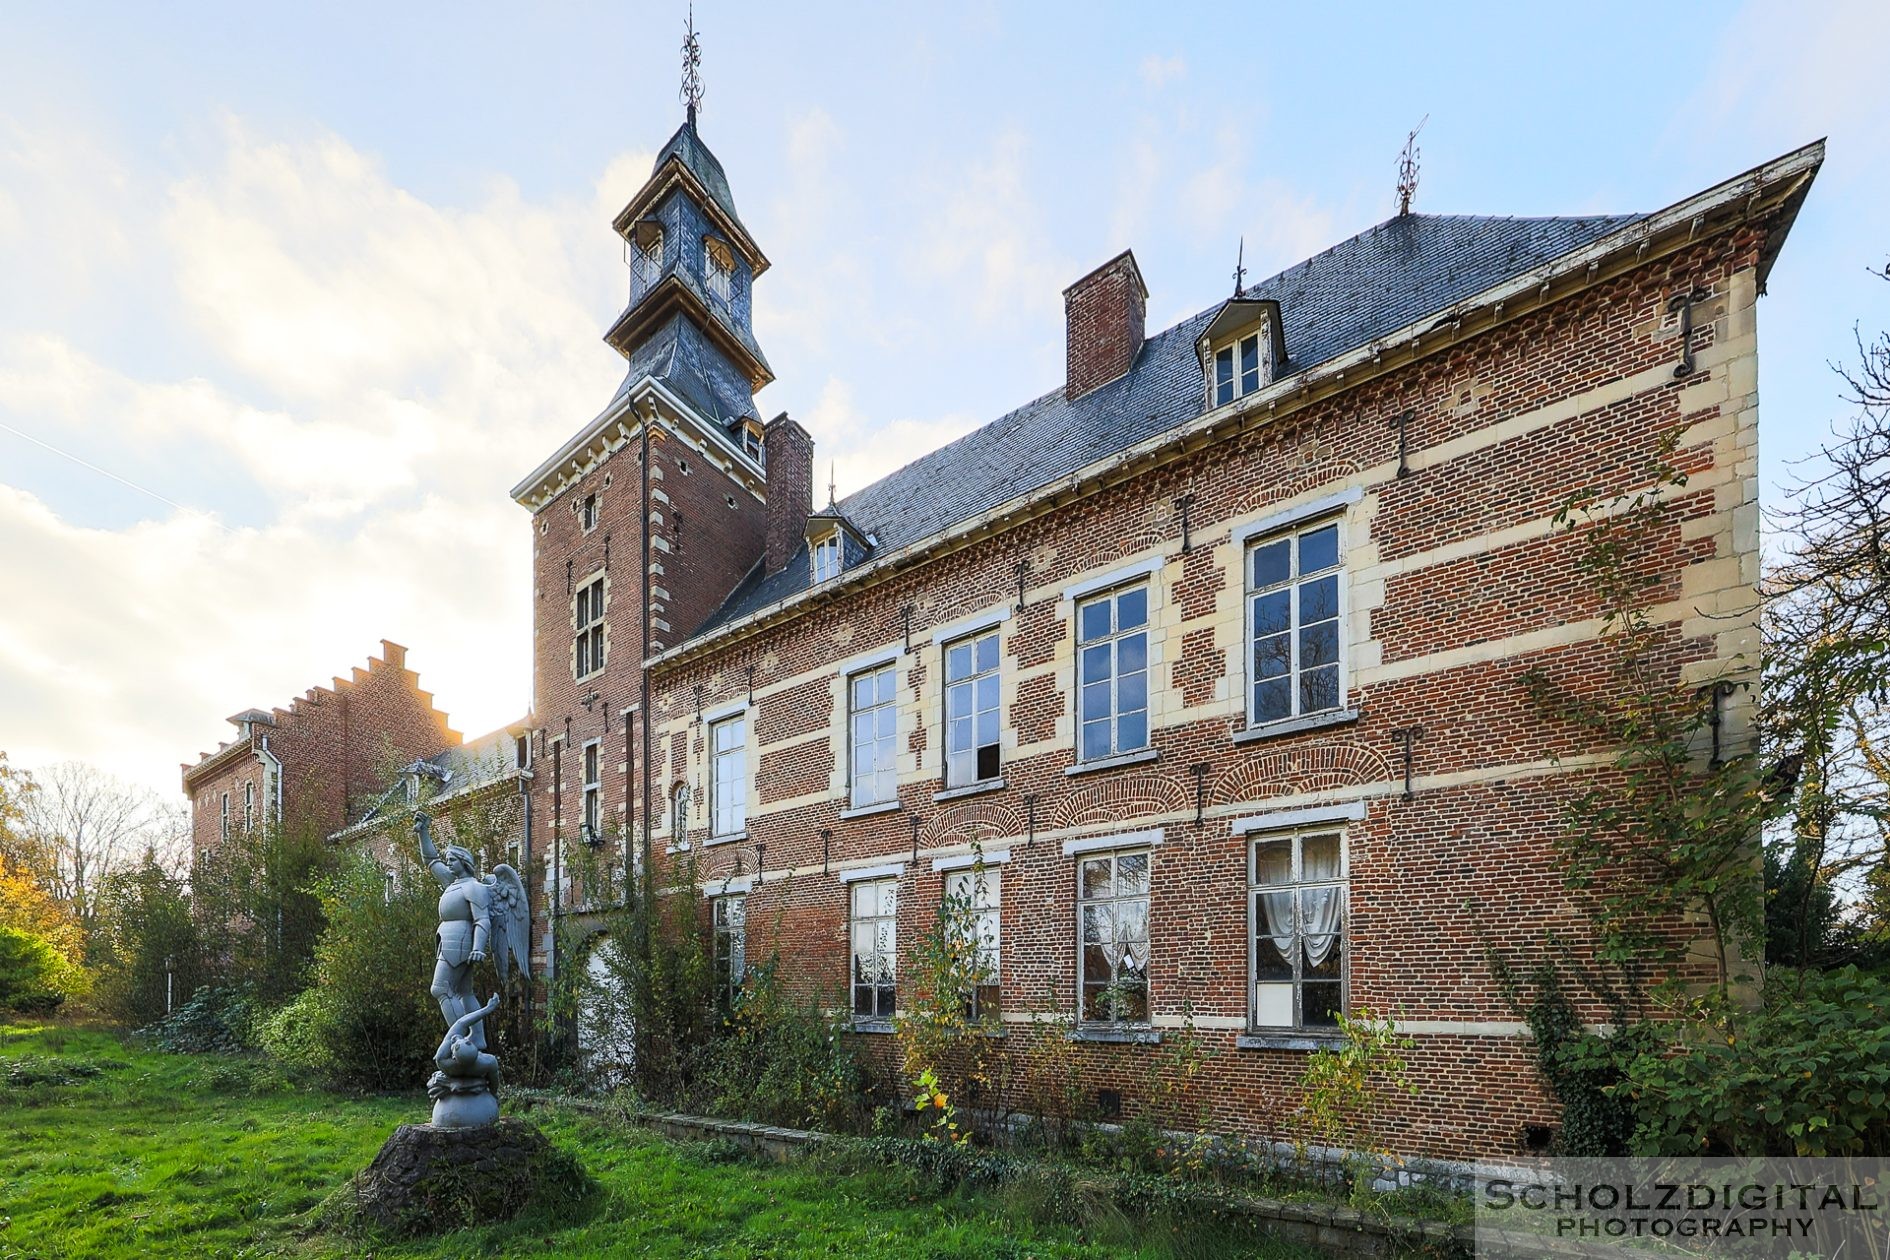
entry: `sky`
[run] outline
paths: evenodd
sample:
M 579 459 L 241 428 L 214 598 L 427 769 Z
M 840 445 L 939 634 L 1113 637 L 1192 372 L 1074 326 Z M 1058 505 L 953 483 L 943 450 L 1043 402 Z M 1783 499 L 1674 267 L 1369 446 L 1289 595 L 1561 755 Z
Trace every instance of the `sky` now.
M 529 524 L 507 490 L 608 401 L 623 368 L 601 337 L 628 295 L 622 245 L 609 226 L 676 125 L 684 3 L 34 5 L 0 0 L 0 701 L 0 749 L 27 768 L 75 757 L 174 795 L 180 766 L 228 736 L 227 714 L 283 703 L 397 640 L 458 730 L 475 736 L 523 715 L 529 703 Z M 774 265 L 755 285 L 755 332 L 779 377 L 757 400 L 806 424 L 842 494 L 1062 383 L 1064 286 L 1128 246 L 1149 283 L 1151 333 L 1224 298 L 1242 241 L 1250 279 L 1266 277 L 1391 215 L 1400 146 L 1421 119 L 1419 212 L 1533 215 L 1656 210 L 1822 136 L 1830 152 L 1760 304 L 1763 496 L 1773 506 L 1844 409 L 1830 364 L 1890 321 L 1885 205 L 1890 205 L 1890 7 L 1879 0 L 1793 4 L 1426 5 L 780 5 L 701 0 L 703 135 L 727 168 L 741 215 Z

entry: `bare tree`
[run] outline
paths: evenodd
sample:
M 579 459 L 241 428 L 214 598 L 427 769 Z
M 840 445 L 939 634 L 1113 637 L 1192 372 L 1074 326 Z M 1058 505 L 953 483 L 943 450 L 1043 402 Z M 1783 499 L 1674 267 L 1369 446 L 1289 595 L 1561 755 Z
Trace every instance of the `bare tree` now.
M 188 842 L 181 811 L 147 788 L 129 784 L 86 762 L 60 762 L 35 773 L 36 789 L 21 800 L 22 825 L 26 861 L 57 898 L 69 904 L 89 936 L 95 926 L 99 893 L 114 872 L 140 861 L 149 850 L 161 864 L 175 869 Z

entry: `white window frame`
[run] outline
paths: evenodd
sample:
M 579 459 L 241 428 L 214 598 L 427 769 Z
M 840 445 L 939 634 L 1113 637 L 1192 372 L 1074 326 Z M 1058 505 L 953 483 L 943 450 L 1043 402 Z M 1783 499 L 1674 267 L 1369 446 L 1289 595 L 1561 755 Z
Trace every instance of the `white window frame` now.
M 596 527 L 598 520 L 598 512 L 597 495 L 594 493 L 586 495 L 580 502 L 579 517 L 582 530 L 586 533 L 592 532 Z
M 1076 763 L 1083 764 L 1135 753 L 1152 747 L 1153 617 L 1153 583 L 1136 580 L 1088 595 L 1074 602 L 1075 678 L 1075 701 L 1074 718 Z M 1105 644 L 1109 647 L 1109 707 L 1106 719 L 1109 733 L 1109 747 L 1098 753 L 1090 753 L 1086 744 L 1085 689 L 1095 681 L 1087 677 L 1085 662 L 1087 652 Z M 1143 646 L 1143 663 L 1140 672 L 1143 678 L 1143 740 L 1132 746 L 1122 745 L 1120 725 L 1125 712 L 1120 705 L 1120 691 L 1123 673 L 1120 667 L 1121 643 L 1140 635 Z M 1111 632 L 1098 638 L 1086 640 L 1083 636 L 1084 611 L 1101 603 L 1110 603 Z M 1143 594 L 1143 621 L 1126 632 L 1119 628 L 1119 599 L 1139 589 Z
M 1271 383 L 1266 357 L 1268 329 L 1265 324 L 1209 347 L 1204 357 L 1205 403 L 1209 410 L 1259 391 Z M 1224 397 L 1220 395 L 1219 366 L 1222 353 L 1229 355 L 1229 393 Z M 1252 368 L 1243 366 L 1242 352 L 1250 346 L 1253 351 Z
M 253 781 L 245 781 L 243 786 L 244 830 L 249 832 L 254 830 L 255 822 L 255 785 Z
M 220 798 L 220 840 L 227 843 L 230 836 L 230 800 L 228 791 L 223 791 Z
M 746 831 L 747 783 L 746 756 L 747 714 L 743 711 L 708 722 L 707 742 L 710 788 L 710 833 L 713 838 L 739 835 Z M 728 748 L 721 747 L 723 736 L 732 731 L 735 737 Z
M 728 1005 L 732 1005 L 744 986 L 748 973 L 746 958 L 746 892 L 729 892 L 711 897 L 712 963 L 718 993 Z
M 838 576 L 843 568 L 843 553 L 840 531 L 836 529 L 825 535 L 809 542 L 810 553 L 811 581 L 817 584 Z
M 725 305 L 732 304 L 735 285 L 734 279 L 735 267 L 733 249 L 717 237 L 705 236 L 703 242 L 703 271 L 705 288 L 710 295 L 718 299 Z M 725 267 L 717 257 L 718 249 L 726 256 L 728 261 Z
M 994 782 L 1002 776 L 1003 701 L 1002 697 L 1003 645 L 999 627 L 993 626 L 941 644 L 940 667 L 942 682 L 942 779 L 947 790 Z M 954 650 L 968 649 L 968 672 L 961 678 L 953 678 L 951 662 Z M 977 731 L 980 717 L 988 713 L 992 720 L 992 739 L 988 745 L 980 741 Z M 985 746 L 993 749 L 993 764 L 989 774 L 978 774 L 978 754 Z M 962 749 L 954 747 L 954 725 L 962 721 L 968 734 L 969 746 Z M 978 665 L 979 647 L 987 641 L 992 645 L 990 666 L 981 669 Z M 970 712 L 959 716 L 954 710 L 954 692 L 966 696 Z M 992 699 L 988 709 L 979 702 L 977 692 L 987 678 Z M 953 756 L 968 756 L 969 772 L 953 773 Z
M 856 809 L 898 801 L 898 666 L 896 661 L 865 668 L 845 676 L 846 692 L 849 808 Z M 858 683 L 866 678 L 872 678 L 875 695 L 873 703 L 863 708 L 858 704 Z M 871 745 L 875 762 L 869 783 L 863 778 L 861 751 Z M 870 715 L 874 728 L 869 739 L 860 739 L 860 719 Z M 878 699 L 878 691 L 884 679 L 890 679 L 890 698 Z M 887 714 L 886 724 L 892 728 L 883 735 L 878 733 L 881 713 Z
M 678 784 L 671 794 L 671 843 L 676 846 L 683 846 L 686 842 L 686 838 L 690 800 L 690 790 L 687 784 Z
M 661 276 L 663 266 L 665 233 L 659 224 L 642 223 L 633 231 L 632 252 L 632 267 L 633 275 L 645 289 L 654 286 Z
M 574 677 L 580 681 L 600 673 L 605 666 L 606 636 L 604 609 L 606 601 L 606 577 L 600 573 L 578 585 L 573 596 L 574 650 L 573 661 Z
M 582 837 L 587 843 L 596 844 L 602 841 L 602 804 L 601 783 L 602 757 L 601 740 L 592 740 L 582 745 L 581 756 L 582 789 L 581 794 L 581 819 Z
M 967 1014 L 974 1021 L 999 1014 L 1002 1002 L 1001 969 L 1001 919 L 1002 897 L 1001 872 L 996 864 L 977 863 L 969 867 L 944 872 L 943 897 L 961 902 L 965 910 L 972 939 L 960 943 L 973 949 L 989 980 L 965 996 Z
M 1081 1026 L 1107 1028 L 1145 1028 L 1151 1026 L 1152 1006 L 1152 931 L 1153 848 L 1144 844 L 1096 851 L 1079 855 L 1075 864 L 1077 1020 Z M 1117 1007 L 1104 1019 L 1090 1018 L 1086 991 L 1089 986 L 1084 925 L 1086 907 L 1109 905 L 1113 925 L 1115 906 L 1140 899 L 1142 904 L 1143 946 L 1146 956 L 1143 963 L 1143 1013 L 1140 1019 L 1123 1019 Z M 1085 897 L 1082 877 L 1087 867 L 1098 861 L 1109 863 L 1110 894 L 1100 897 Z M 1144 884 L 1140 896 L 1120 893 L 1120 864 L 1124 858 L 1140 857 L 1143 862 Z M 1119 974 L 1119 964 L 1111 964 L 1110 988 Z
M 897 1008 L 897 918 L 900 881 L 896 875 L 854 881 L 848 884 L 848 930 L 849 1008 L 856 1023 L 881 1024 L 892 1020 Z M 873 975 L 863 984 L 859 965 L 862 929 L 869 929 L 872 935 Z M 861 914 L 862 895 L 871 897 L 872 914 Z M 866 1011 L 861 1010 L 862 991 L 871 992 Z M 878 983 L 883 978 L 891 984 Z
M 1244 643 L 1245 713 L 1249 728 L 1345 710 L 1349 691 L 1349 597 L 1347 577 L 1344 516 L 1342 512 L 1308 517 L 1244 539 L 1241 555 L 1244 609 Z M 1329 575 L 1335 578 L 1335 611 L 1336 661 L 1336 697 L 1332 705 L 1309 710 L 1302 705 L 1302 621 L 1299 603 L 1303 583 Z M 1255 607 L 1259 597 L 1283 590 L 1288 594 L 1289 620 L 1286 635 L 1289 651 L 1288 678 L 1289 712 L 1261 719 L 1256 708 L 1256 691 L 1261 679 L 1257 676 Z M 1337 545 L 1335 565 L 1306 574 L 1300 568 L 1301 538 L 1329 527 L 1334 527 Z M 1255 588 L 1254 559 L 1258 550 L 1285 540 L 1289 543 L 1290 564 L 1286 580 L 1263 588 Z
M 1341 821 L 1248 832 L 1246 836 L 1248 945 L 1247 1011 L 1251 1031 L 1309 1030 L 1314 1031 L 1338 1030 L 1337 1022 L 1308 1024 L 1304 1018 L 1305 953 L 1298 921 L 1301 891 L 1328 888 L 1338 889 L 1337 947 L 1339 951 L 1339 1011 L 1351 1011 L 1349 977 L 1352 948 L 1349 917 L 1350 848 L 1348 831 Z M 1262 1021 L 1259 972 L 1259 898 L 1263 893 L 1291 891 L 1295 922 L 1291 980 L 1264 981 L 1271 989 L 1290 988 L 1290 1022 Z M 1306 880 L 1303 869 L 1303 842 L 1308 838 L 1337 837 L 1338 846 L 1338 877 Z M 1258 854 L 1262 845 L 1291 842 L 1291 880 L 1284 883 L 1260 883 Z

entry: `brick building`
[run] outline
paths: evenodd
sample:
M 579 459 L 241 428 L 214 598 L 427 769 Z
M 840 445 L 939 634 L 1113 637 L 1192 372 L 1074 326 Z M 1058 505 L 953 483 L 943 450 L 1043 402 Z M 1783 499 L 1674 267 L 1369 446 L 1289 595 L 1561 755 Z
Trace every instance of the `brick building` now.
M 240 830 L 258 829 L 279 821 L 333 831 L 346 823 L 360 804 L 383 790 L 389 767 L 436 754 L 462 742 L 405 661 L 407 648 L 383 639 L 381 654 L 327 686 L 315 686 L 283 708 L 245 710 L 229 718 L 238 735 L 195 763 L 180 766 L 184 793 L 190 802 L 193 850 L 213 847 Z
M 1126 251 L 1066 289 L 1066 379 L 1050 392 L 843 500 L 813 509 L 813 437 L 785 414 L 762 424 L 753 397 L 773 376 L 751 330 L 752 290 L 768 266 L 691 116 L 615 223 L 630 260 L 629 303 L 607 332 L 628 373 L 607 406 L 512 490 L 533 528 L 533 711 L 517 765 L 525 856 L 540 871 L 541 964 L 575 966 L 617 876 L 588 889 L 570 873 L 582 851 L 608 872 L 690 858 L 705 911 L 749 960 L 777 952 L 791 986 L 846 1012 L 868 1058 L 887 1057 L 903 957 L 981 854 L 978 896 L 999 982 L 985 995 L 1019 1043 L 1069 1019 L 1084 1082 L 1136 1109 L 1156 1045 L 1186 1024 L 1209 1040 L 1211 1127 L 1278 1137 L 1308 1049 L 1330 1043 L 1338 1010 L 1388 1012 L 1415 1041 L 1416 1098 L 1400 1103 L 1395 1144 L 1409 1154 L 1501 1160 L 1556 1120 L 1524 1034 L 1491 981 L 1487 946 L 1527 965 L 1560 939 L 1579 952 L 1591 931 L 1560 879 L 1551 845 L 1567 798 L 1605 769 L 1608 751 L 1534 710 L 1519 681 L 1529 671 L 1573 682 L 1605 678 L 1598 605 L 1554 516 L 1570 494 L 1639 489 L 1662 436 L 1677 433 L 1686 480 L 1668 534 L 1646 559 L 1661 578 L 1649 607 L 1678 681 L 1757 679 L 1757 299 L 1824 153 L 1813 144 L 1651 214 L 1534 219 L 1403 214 L 1149 336 L 1145 277 Z M 1720 732 L 1727 748 L 1752 739 L 1749 690 L 1734 692 Z

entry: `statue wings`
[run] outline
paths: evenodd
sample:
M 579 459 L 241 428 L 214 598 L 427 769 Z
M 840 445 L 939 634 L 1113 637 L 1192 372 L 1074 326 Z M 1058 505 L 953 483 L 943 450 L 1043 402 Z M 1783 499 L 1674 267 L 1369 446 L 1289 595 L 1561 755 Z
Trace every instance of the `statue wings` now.
M 510 965 L 515 961 L 522 976 L 530 980 L 530 918 L 527 894 L 518 872 L 511 865 L 500 863 L 485 881 L 490 889 L 489 906 L 491 930 L 495 946 L 493 954 L 499 980 L 502 986 L 507 982 Z

